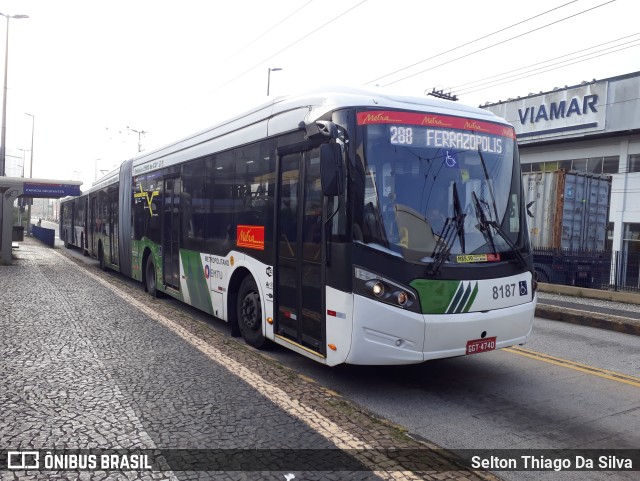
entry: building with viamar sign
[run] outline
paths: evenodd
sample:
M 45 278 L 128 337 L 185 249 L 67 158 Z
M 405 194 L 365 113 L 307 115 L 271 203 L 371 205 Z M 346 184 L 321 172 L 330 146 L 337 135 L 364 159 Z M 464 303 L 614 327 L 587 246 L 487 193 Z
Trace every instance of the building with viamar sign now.
M 630 259 L 640 255 L 640 71 L 625 75 L 599 80 L 594 80 L 575 85 L 480 106 L 509 121 L 515 128 L 519 145 L 523 172 L 546 172 L 564 169 L 594 174 L 606 174 L 612 177 L 608 218 L 608 223 L 605 227 L 606 249 L 623 253 Z M 640 268 L 636 262 L 625 266 L 625 278 L 640 288 Z

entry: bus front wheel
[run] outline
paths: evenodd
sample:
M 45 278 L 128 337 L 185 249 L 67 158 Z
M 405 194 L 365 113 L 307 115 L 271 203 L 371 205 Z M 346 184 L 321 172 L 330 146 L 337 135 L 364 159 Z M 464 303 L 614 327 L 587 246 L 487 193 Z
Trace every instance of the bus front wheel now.
M 239 329 L 246 343 L 258 349 L 263 347 L 267 341 L 262 332 L 262 310 L 260 297 L 256 283 L 252 277 L 248 276 L 241 283 L 238 295 L 237 306 L 237 316 Z

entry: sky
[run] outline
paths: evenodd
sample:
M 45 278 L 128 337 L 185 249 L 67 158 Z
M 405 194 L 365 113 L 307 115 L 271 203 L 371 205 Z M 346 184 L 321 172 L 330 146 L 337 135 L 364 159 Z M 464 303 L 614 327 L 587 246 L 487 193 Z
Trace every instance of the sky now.
M 459 102 L 475 106 L 589 81 L 640 71 L 640 28 L 637 21 L 637 0 L 539 0 L 535 2 L 492 0 L 450 0 L 444 3 L 427 0 L 236 0 L 229 2 L 206 0 L 0 0 L 0 14 L 30 16 L 26 19 L 10 19 L 7 95 L 6 175 L 21 175 L 24 156 L 25 176 L 29 176 L 33 125 L 33 177 L 82 180 L 86 189 L 98 176 L 138 153 L 140 140 L 145 151 L 165 145 L 266 101 L 268 68 L 281 68 L 270 75 L 270 96 L 276 97 L 327 85 L 359 86 L 421 97 L 434 88 L 459 95 Z M 0 48 L 5 48 L 6 19 L 0 17 Z

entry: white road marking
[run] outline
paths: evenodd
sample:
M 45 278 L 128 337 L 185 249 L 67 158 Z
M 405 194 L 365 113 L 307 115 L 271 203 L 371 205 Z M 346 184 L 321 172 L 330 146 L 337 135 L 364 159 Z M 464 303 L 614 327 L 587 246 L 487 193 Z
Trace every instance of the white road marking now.
M 354 456 L 363 464 L 371 469 L 374 474 L 385 480 L 417 480 L 421 479 L 409 471 L 401 471 L 399 466 L 393 460 L 381 458 L 380 453 L 376 453 L 371 445 L 359 439 L 343 429 L 335 423 L 309 407 L 289 397 L 285 391 L 270 383 L 260 376 L 218 350 L 161 314 L 145 305 L 115 286 L 90 271 L 82 269 L 82 271 L 150 318 L 162 324 L 204 354 L 246 382 L 268 399 L 286 412 L 300 420 L 342 450 L 360 450 L 358 454 Z M 80 270 L 81 268 L 61 254 L 53 252 Z M 378 470 L 381 464 L 385 465 L 386 471 Z

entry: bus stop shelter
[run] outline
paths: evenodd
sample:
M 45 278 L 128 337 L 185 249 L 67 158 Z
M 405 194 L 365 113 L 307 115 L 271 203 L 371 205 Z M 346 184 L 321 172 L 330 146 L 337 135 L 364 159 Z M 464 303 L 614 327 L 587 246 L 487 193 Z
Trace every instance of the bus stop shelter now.
M 16 199 L 20 197 L 39 198 L 60 198 L 68 196 L 77 196 L 81 194 L 80 187 L 82 181 L 42 179 L 0 176 L 0 194 L 1 198 L 0 205 L 0 251 L 2 263 L 7 264 L 11 263 L 12 257 L 13 206 Z

